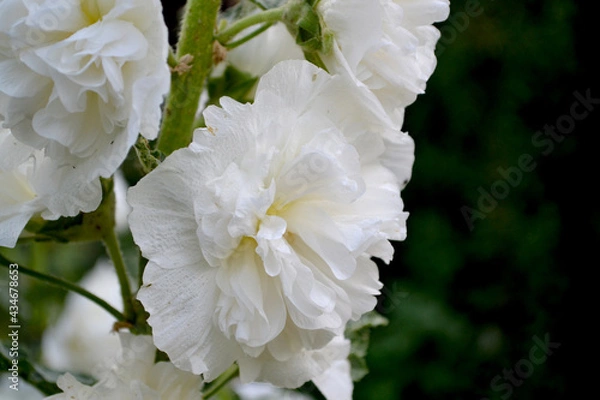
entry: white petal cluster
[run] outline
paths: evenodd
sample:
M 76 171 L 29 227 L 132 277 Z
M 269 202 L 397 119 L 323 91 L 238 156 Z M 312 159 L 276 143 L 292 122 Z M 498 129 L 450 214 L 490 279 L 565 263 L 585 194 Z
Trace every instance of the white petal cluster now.
M 149 139 L 156 138 L 164 93 L 168 91 L 170 76 L 166 62 L 168 48 L 166 27 L 161 12 L 160 0 L 3 0 L 0 5 L 0 121 L 21 142 L 44 152 L 44 156 L 77 171 L 76 178 L 86 183 L 101 177 L 109 177 L 115 172 L 140 133 Z
M 128 200 L 133 209 L 129 219 L 134 238 L 149 261 L 138 296 L 150 315 L 155 343 L 179 367 L 213 380 L 234 362 L 239 364 L 242 381 L 265 381 L 281 387 L 296 387 L 321 375 L 348 356 L 349 342 L 342 337 L 347 322 L 374 308 L 381 285 L 372 255 L 389 262 L 394 252 L 389 240 L 403 240 L 406 234 L 405 218 L 396 176 L 379 162 L 384 150 L 383 136 L 390 130 L 367 95 L 341 75 L 332 76 L 305 61 L 287 61 L 278 64 L 260 80 L 254 103 L 244 105 L 223 97 L 220 108 L 211 106 L 204 113 L 207 128 L 198 130 L 190 147 L 176 151 L 128 192 Z
M 102 191 L 99 181 L 86 182 L 76 178 L 76 172 L 69 165 L 63 165 L 58 161 L 45 156 L 43 151 L 35 149 L 16 140 L 8 129 L 0 129 L 0 246 L 14 247 L 21 232 L 31 217 L 39 213 L 46 219 L 57 219 L 60 215 L 70 216 L 75 215 L 80 211 L 89 212 L 96 208 L 100 202 Z
M 154 363 L 157 348 L 153 347 L 151 336 L 135 336 L 128 333 L 120 333 L 121 351 L 111 369 L 93 386 L 88 386 L 79 382 L 69 373 L 59 377 L 57 384 L 63 392 L 46 398 L 50 400 L 85 399 L 120 400 L 148 399 L 163 400 L 200 400 L 203 383 L 202 378 L 178 369 L 169 362 L 162 362 Z
M 423 93 L 428 79 L 434 71 L 437 61 L 433 50 L 441 34 L 432 24 L 446 19 L 449 14 L 449 0 L 321 0 L 318 5 L 318 10 L 322 16 L 327 28 L 334 36 L 333 52 L 322 57 L 330 73 L 347 73 L 375 93 L 390 116 L 401 127 L 405 107 L 413 103 L 419 93 Z

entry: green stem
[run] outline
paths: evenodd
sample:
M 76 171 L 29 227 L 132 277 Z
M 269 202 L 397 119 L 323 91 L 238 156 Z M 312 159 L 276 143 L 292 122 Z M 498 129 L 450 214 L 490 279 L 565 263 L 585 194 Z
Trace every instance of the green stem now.
M 176 58 L 172 47 L 170 45 L 169 47 L 167 62 L 167 65 L 168 63 L 169 67 L 174 68 L 177 66 L 178 62 Z
M 120 321 L 125 321 L 127 317 L 113 307 L 104 300 L 89 292 L 83 288 L 63 279 L 42 273 L 28 268 L 18 263 L 14 263 L 8 260 L 1 255 L 0 256 L 0 262 L 8 268 L 10 264 L 18 264 L 18 272 L 41 280 L 58 287 L 79 294 L 95 303 L 104 309 Z
M 107 251 L 114 265 L 118 278 L 121 289 L 121 293 L 124 307 L 124 314 L 127 321 L 135 321 L 135 315 L 133 305 L 133 297 L 128 276 L 127 275 L 126 268 L 120 248 L 117 236 L 114 229 L 109 229 L 103 237 L 103 241 L 107 249 Z
M 214 38 L 226 47 L 229 41 L 239 33 L 248 28 L 254 25 L 264 23 L 274 23 L 282 20 L 288 9 L 288 6 L 282 6 L 277 8 L 271 9 L 247 16 L 235 22 L 217 34 Z
M 232 49 L 237 47 L 245 43 L 264 32 L 265 31 L 273 25 L 273 23 L 267 23 L 257 29 L 250 34 L 238 40 L 231 42 L 229 42 L 226 46 L 227 49 Z
M 251 3 L 255 5 L 262 10 L 266 10 L 267 8 L 262 4 L 258 1 L 256 0 L 249 0 Z
M 230 381 L 234 378 L 239 375 L 239 367 L 235 364 L 219 376 L 215 382 L 207 388 L 207 389 L 203 394 L 202 399 L 206 400 L 213 396 L 221 389 Z
M 220 0 L 188 0 L 175 59 L 180 60 L 185 55 L 189 55 L 191 60 L 190 69 L 183 73 L 173 72 L 171 76 L 171 90 L 166 102 L 158 145 L 158 149 L 167 155 L 180 148 L 188 146 L 192 139 L 194 122 L 204 82 L 212 66 L 214 31 L 221 2 Z

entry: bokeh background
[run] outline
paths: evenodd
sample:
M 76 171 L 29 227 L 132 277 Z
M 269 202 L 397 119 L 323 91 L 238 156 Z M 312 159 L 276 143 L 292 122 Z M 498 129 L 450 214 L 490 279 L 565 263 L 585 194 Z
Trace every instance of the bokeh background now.
M 571 126 L 567 124 L 577 93 L 600 100 L 600 88 L 592 79 L 592 59 L 599 46 L 591 42 L 591 27 L 581 2 L 562 0 L 452 0 L 450 19 L 438 25 L 442 33 L 437 51 L 439 64 L 425 91 L 406 112 L 405 128 L 416 140 L 416 159 L 412 180 L 402 194 L 409 214 L 407 240 L 396 244 L 396 257 L 391 265 L 381 265 L 381 278 L 385 285 L 377 310 L 389 319 L 389 325 L 372 330 L 367 362 L 371 373 L 355 385 L 355 399 L 567 399 L 587 376 L 579 360 L 588 353 L 595 310 L 591 310 L 592 274 L 598 263 L 592 254 L 598 238 L 600 219 L 594 193 L 593 136 L 598 134 L 600 104 L 591 104 L 587 114 Z M 91 268 L 104 249 L 92 243 L 72 246 L 38 243 L 1 253 L 34 268 L 47 271 L 77 281 Z M 66 293 L 21 276 L 21 318 L 25 321 L 21 341 L 33 357 L 39 357 L 43 329 L 58 317 Z M 183 1 L 164 1 L 165 17 L 173 32 L 177 24 L 176 12 Z M 558 124 L 570 133 L 552 138 L 542 132 Z M 124 249 L 130 249 L 131 239 L 126 233 L 122 235 Z M 554 344 L 545 353 L 540 342 L 547 340 Z M 513 171 L 509 178 L 501 171 Z M 132 261 L 137 254 L 129 250 Z M 6 335 L 4 323 L 0 333 Z

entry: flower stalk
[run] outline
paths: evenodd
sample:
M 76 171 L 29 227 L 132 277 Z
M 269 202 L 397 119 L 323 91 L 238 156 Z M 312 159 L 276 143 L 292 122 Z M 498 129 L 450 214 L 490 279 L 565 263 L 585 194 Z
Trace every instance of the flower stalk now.
M 103 238 L 103 242 L 105 245 L 108 253 L 114 265 L 118 278 L 120 286 L 124 309 L 125 321 L 134 321 L 135 317 L 133 302 L 133 297 L 128 276 L 127 275 L 126 268 L 115 231 L 116 230 L 112 229 L 107 231 Z
M 216 394 L 230 381 L 239 375 L 239 368 L 237 364 L 233 364 L 229 369 L 219 376 L 215 382 L 210 386 L 208 388 L 203 394 L 202 399 L 207 400 Z
M 249 15 L 235 22 L 220 32 L 215 37 L 215 39 L 228 48 L 228 42 L 241 32 L 246 29 L 254 25 L 266 23 L 269 24 L 282 20 L 288 9 L 288 6 L 282 6 L 277 8 L 271 9 L 255 14 Z
M 189 61 L 189 67 L 183 74 L 176 71 L 171 74 L 171 90 L 166 102 L 158 145 L 158 149 L 167 155 L 180 148 L 186 147 L 191 141 L 193 133 L 193 126 L 204 82 L 212 66 L 212 53 L 214 38 L 214 29 L 220 4 L 220 0 L 192 0 L 187 3 L 179 42 L 178 42 L 175 57 L 179 62 L 184 58 Z

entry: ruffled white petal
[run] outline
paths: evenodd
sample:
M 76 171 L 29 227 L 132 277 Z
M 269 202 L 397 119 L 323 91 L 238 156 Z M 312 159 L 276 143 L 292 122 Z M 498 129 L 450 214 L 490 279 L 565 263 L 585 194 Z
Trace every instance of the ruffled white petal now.
M 59 188 L 62 193 L 82 189 L 88 185 L 94 185 L 85 196 L 87 202 L 99 204 L 101 193 L 96 178 L 111 176 L 119 166 L 140 133 L 149 139 L 156 138 L 161 114 L 160 106 L 169 87 L 170 77 L 166 61 L 168 47 L 166 27 L 163 20 L 160 1 L 131 0 L 100 2 L 82 0 L 58 2 L 51 0 L 30 1 L 22 0 L 7 0 L 0 3 L 0 15 L 11 17 L 0 19 L 0 63 L 3 73 L 0 79 L 0 119 L 19 141 L 34 148 L 44 150 L 44 155 L 57 163 L 57 170 L 64 166 L 74 171 L 59 173 L 70 178 L 58 181 L 66 187 Z M 80 207 L 78 211 L 89 211 L 89 206 L 61 207 L 66 198 L 59 198 L 53 207 L 58 215 L 72 215 L 72 208 Z M 81 182 L 72 183 L 73 178 Z
M 353 384 L 350 373 L 351 371 L 350 362 L 346 359 L 334 361 L 329 369 L 326 370 L 321 374 L 313 378 L 313 382 L 326 399 L 331 400 L 352 400 Z
M 241 382 L 245 383 L 257 381 L 262 382 L 266 381 L 280 387 L 297 388 L 307 381 L 321 375 L 327 371 L 337 362 L 346 360 L 350 350 L 350 341 L 339 336 L 334 338 L 324 347 L 317 350 L 305 350 L 298 352 L 288 359 L 282 362 L 270 357 L 266 354 L 258 358 L 252 358 L 246 357 L 239 360 Z M 340 394 L 346 394 L 348 387 L 340 387 Z
M 440 36 L 439 31 L 431 24 L 445 20 L 449 13 L 449 0 L 427 0 L 423 1 L 409 0 L 323 0 L 318 5 L 318 9 L 322 16 L 328 29 L 334 34 L 334 48 L 330 54 L 323 54 L 322 58 L 330 72 L 345 74 L 353 78 L 358 85 L 364 85 L 375 94 L 392 120 L 400 127 L 402 124 L 404 108 L 414 102 L 418 94 L 423 93 L 428 79 L 436 67 L 435 46 Z
M 22 230 L 33 215 L 39 213 L 44 219 L 56 219 L 61 216 L 74 216 L 81 211 L 90 212 L 99 206 L 102 190 L 98 180 L 88 182 L 77 179 L 76 172 L 67 165 L 62 165 L 57 161 L 45 156 L 43 151 L 37 150 L 16 140 L 9 130 L 0 129 L 0 228 L 0 246 L 14 247 Z
M 165 269 L 151 262 L 146 267 L 144 275 L 144 284 L 137 296 L 150 314 L 149 323 L 153 328 L 154 343 L 160 349 L 168 353 L 172 362 L 178 367 L 196 374 L 203 374 L 207 381 L 215 379 L 220 373 L 224 372 L 241 353 L 240 349 L 224 336 L 213 323 L 214 315 L 219 295 L 217 286 L 215 286 L 217 270 L 207 265 L 196 265 L 174 269 Z
M 128 333 L 120 333 L 121 345 L 121 351 L 114 361 L 112 368 L 91 387 L 80 383 L 73 376 L 68 373 L 59 377 L 57 384 L 63 392 L 47 398 L 52 400 L 83 399 L 113 399 L 118 400 L 141 399 L 172 400 L 192 400 L 200 398 L 203 385 L 202 377 L 178 369 L 168 362 L 162 362 L 154 363 L 156 349 L 152 344 L 151 336 L 134 336 Z

